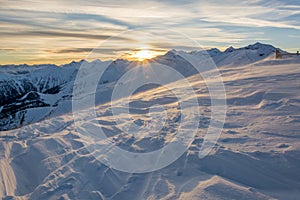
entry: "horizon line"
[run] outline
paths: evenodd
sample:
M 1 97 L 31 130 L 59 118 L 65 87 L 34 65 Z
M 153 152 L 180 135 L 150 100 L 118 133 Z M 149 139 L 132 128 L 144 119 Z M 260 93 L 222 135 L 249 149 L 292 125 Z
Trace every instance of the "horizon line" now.
M 124 55 L 118 56 L 115 58 L 108 58 L 100 59 L 99 57 L 91 58 L 87 58 L 89 53 L 93 52 L 93 50 L 97 50 L 97 48 L 95 48 L 88 52 L 86 57 L 85 58 L 81 58 L 73 59 L 75 58 L 70 58 L 60 59 L 64 62 L 47 62 L 50 60 L 55 60 L 57 61 L 59 59 L 51 58 L 38 60 L 34 60 L 26 62 L 21 61 L 14 63 L 9 62 L 1 63 L 0 64 L 1 67 L 6 66 L 20 66 L 25 65 L 29 66 L 48 65 L 54 65 L 58 67 L 70 64 L 74 62 L 74 63 L 78 63 L 84 61 L 91 63 L 96 61 L 107 62 L 111 61 L 111 62 L 119 60 L 126 60 L 130 62 L 135 62 L 135 60 L 127 59 Z M 154 59 L 160 56 L 163 56 L 170 52 L 174 50 L 179 52 L 180 51 L 186 52 L 187 53 L 205 51 L 216 49 L 222 53 L 225 53 L 227 49 L 232 48 L 236 50 L 242 49 L 248 46 L 254 45 L 256 44 L 269 45 L 277 49 L 288 52 L 294 52 L 290 50 L 284 50 L 271 44 L 259 42 L 255 42 L 255 43 L 244 46 L 234 47 L 232 44 L 231 46 L 222 48 L 218 47 L 206 47 L 202 49 L 199 47 L 200 48 L 195 48 L 192 50 L 180 49 L 172 48 L 161 50 L 161 49 L 156 51 L 158 52 L 164 52 L 163 54 L 159 54 L 150 59 L 146 59 L 149 60 Z M 296 53 L 299 49 L 293 49 Z M 136 52 L 136 49 L 131 50 Z M 155 51 L 153 48 L 152 51 Z

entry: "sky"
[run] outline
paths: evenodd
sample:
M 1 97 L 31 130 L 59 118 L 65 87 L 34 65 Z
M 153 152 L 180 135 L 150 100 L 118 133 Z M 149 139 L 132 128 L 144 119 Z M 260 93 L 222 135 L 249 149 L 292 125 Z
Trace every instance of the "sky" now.
M 35 64 L 48 63 L 61 64 L 88 58 L 106 60 L 129 55 L 134 51 L 141 49 L 147 49 L 159 54 L 171 49 L 192 50 L 214 48 L 225 50 L 228 46 L 240 47 L 257 42 L 267 43 L 289 51 L 294 52 L 300 49 L 300 0 L 251 0 L 247 1 L 235 0 L 199 0 L 195 1 L 189 0 L 150 0 L 146 1 L 138 0 L 117 0 L 58 0 L 45 1 L 29 0 L 0 0 L 0 64 Z

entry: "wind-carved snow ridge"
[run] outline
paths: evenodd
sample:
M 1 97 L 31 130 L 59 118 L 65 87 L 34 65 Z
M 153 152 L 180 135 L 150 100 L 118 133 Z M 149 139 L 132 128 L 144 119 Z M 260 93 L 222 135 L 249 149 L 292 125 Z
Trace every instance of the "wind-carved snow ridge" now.
M 173 162 L 185 152 L 192 141 L 193 137 L 197 131 L 198 121 L 195 117 L 199 116 L 197 109 L 194 108 L 198 103 L 193 92 L 184 76 L 175 70 L 159 63 L 148 63 L 142 64 L 131 63 L 127 72 L 118 80 L 113 88 L 111 99 L 111 113 L 113 118 L 115 118 L 116 126 L 114 126 L 118 131 L 127 137 L 131 137 L 132 141 L 143 140 L 154 140 L 154 138 L 147 139 L 143 136 L 149 129 L 151 127 L 150 131 L 160 136 L 160 130 L 168 129 L 167 121 L 171 121 L 168 115 L 165 119 L 166 126 L 157 126 L 155 120 L 164 121 L 159 114 L 156 114 L 158 105 L 152 104 L 152 99 L 142 101 L 145 102 L 144 109 L 148 109 L 148 112 L 136 114 L 126 112 L 126 110 L 135 109 L 135 102 L 130 102 L 136 90 L 146 95 L 148 91 L 157 91 L 157 87 L 154 89 L 145 88 L 144 91 L 139 88 L 143 86 L 156 84 L 166 88 L 174 93 L 173 103 L 176 103 L 176 113 L 180 112 L 179 118 L 180 124 L 175 132 L 172 136 L 168 136 L 170 141 L 160 149 L 154 150 L 144 149 L 145 152 L 140 153 L 125 151 L 113 142 L 111 138 L 107 138 L 102 128 L 91 124 L 90 121 L 95 120 L 96 115 L 93 111 L 81 112 L 86 108 L 93 108 L 95 104 L 94 101 L 97 88 L 97 84 L 99 77 L 105 76 L 105 70 L 110 66 L 101 66 L 94 69 L 92 74 L 87 78 L 83 75 L 89 68 L 85 66 L 81 66 L 76 79 L 73 94 L 74 99 L 73 104 L 73 113 L 75 116 L 75 123 L 82 138 L 87 138 L 86 145 L 95 157 L 108 166 L 121 171 L 133 173 L 142 173 L 156 171 L 168 165 Z M 141 127 L 141 118 L 151 118 L 147 122 L 151 126 Z M 164 110 L 173 113 L 165 104 L 161 105 L 162 102 L 156 101 L 156 103 L 164 107 L 164 109 L 158 109 L 160 111 Z M 157 139 L 157 143 L 166 144 L 164 136 Z M 169 84 L 179 81 L 180 90 Z M 101 142 L 90 145 L 92 139 Z M 182 109 L 178 109 L 179 102 Z M 150 114 L 149 110 L 154 112 Z
M 163 85 L 148 85 L 141 88 L 130 97 L 115 99 L 115 106 L 122 105 L 128 100 L 131 119 L 123 113 L 114 116 L 111 104 L 112 91 L 120 77 L 132 68 L 133 62 L 120 60 L 110 63 L 106 73 L 97 84 L 95 95 L 95 105 L 93 109 L 96 114 L 96 118 L 85 116 L 88 120 L 82 122 L 82 126 L 77 126 L 74 121 L 71 105 L 75 77 L 81 64 L 96 66 L 101 61 L 89 62 L 84 61 L 71 63 L 60 67 L 49 65 L 31 67 L 25 66 L 14 67 L 10 66 L 1 68 L 1 102 L 0 106 L 1 130 L 8 130 L 0 133 L 1 142 L 0 198 L 7 199 L 142 199 L 294 199 L 299 198 L 300 178 L 300 142 L 299 138 L 300 116 L 300 96 L 299 92 L 300 82 L 300 60 L 297 56 L 281 60 L 275 60 L 273 52 L 276 48 L 268 45 L 256 44 L 247 47 L 230 51 L 232 52 L 207 51 L 218 66 L 226 89 L 227 115 L 223 130 L 214 149 L 205 157 L 199 160 L 199 152 L 203 145 L 204 138 L 210 123 L 212 110 L 211 99 L 206 82 L 199 74 L 194 74 L 191 64 L 185 62 L 184 55 L 199 58 L 206 52 L 170 52 L 154 59 L 159 63 L 166 64 L 183 73 L 197 96 L 199 116 L 198 131 L 187 151 L 177 160 L 163 169 L 149 173 L 127 173 L 118 171 L 100 162 L 96 157 L 98 148 L 88 149 L 87 139 L 83 134 L 87 126 L 97 128 L 101 127 L 107 138 L 120 148 L 129 152 L 142 153 L 154 151 L 171 142 L 179 126 L 181 118 L 180 107 L 175 95 L 167 87 L 173 87 L 187 102 L 191 97 L 183 92 L 186 86 L 179 80 Z M 124 130 L 131 122 L 145 131 L 135 135 L 128 134 Z M 164 116 L 163 129 L 156 116 Z M 157 127 L 149 126 L 151 119 Z M 203 73 L 214 73 L 203 69 Z M 159 133 L 150 131 L 160 129 Z M 86 71 L 87 77 L 91 71 Z M 120 123 L 116 124 L 116 117 Z

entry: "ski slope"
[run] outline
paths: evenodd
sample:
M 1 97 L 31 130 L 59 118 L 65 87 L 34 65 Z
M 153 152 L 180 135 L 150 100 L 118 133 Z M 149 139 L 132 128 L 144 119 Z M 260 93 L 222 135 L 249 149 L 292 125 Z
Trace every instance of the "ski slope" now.
M 227 115 L 223 130 L 217 143 L 209 155 L 201 159 L 197 157 L 210 121 L 211 111 L 210 97 L 205 81 L 200 75 L 188 70 L 183 70 L 187 80 L 192 86 L 198 99 L 200 116 L 198 131 L 187 151 L 177 160 L 161 170 L 147 173 L 125 173 L 106 166 L 99 161 L 89 147 L 93 145 L 92 141 L 87 140 L 84 134 L 88 125 L 102 128 L 107 136 L 119 147 L 125 150 L 138 153 L 143 153 L 159 149 L 168 144 L 174 137 L 179 124 L 180 111 L 176 97 L 168 88 L 173 87 L 179 93 L 188 87 L 180 80 L 158 87 L 144 88 L 127 99 L 116 100 L 115 105 L 122 106 L 124 101 L 130 100 L 131 117 L 130 121 L 125 114 L 112 115 L 111 104 L 108 97 L 121 74 L 127 71 L 128 61 L 117 60 L 97 88 L 95 111 L 98 117 L 83 116 L 84 120 L 80 125 L 74 123 L 74 117 L 70 107 L 73 79 L 79 67 L 77 63 L 57 69 L 53 66 L 45 66 L 57 70 L 67 70 L 70 77 L 49 75 L 55 81 L 47 83 L 47 90 L 60 85 L 60 92 L 47 93 L 43 90 L 24 91 L 17 102 L 11 100 L 8 104 L 34 105 L 29 108 L 22 107 L 22 112 L 26 111 L 23 124 L 19 124 L 18 114 L 9 121 L 18 125 L 5 125 L 6 130 L 1 131 L 0 140 L 1 153 L 0 162 L 0 197 L 5 199 L 150 199 L 297 199 L 300 194 L 300 138 L 299 134 L 300 120 L 300 58 L 296 57 L 279 60 L 274 59 L 274 46 L 255 44 L 241 49 L 230 48 L 224 52 L 213 50 L 211 55 L 219 69 L 225 86 L 227 99 Z M 44 68 L 32 69 L 25 66 L 9 72 L 11 67 L 4 68 L 13 81 L 16 76 L 22 78 L 25 76 L 15 73 L 21 69 L 29 70 L 30 78 L 42 76 Z M 183 60 L 175 56 L 173 49 L 164 56 L 156 58 L 160 63 L 176 63 L 175 69 L 181 70 L 179 63 L 184 64 Z M 149 130 L 138 135 L 133 136 L 122 131 L 132 123 Z M 162 125 L 160 121 L 154 121 L 161 115 L 165 116 L 166 123 Z M 203 52 L 189 52 L 193 56 L 201 56 Z M 36 107 L 37 100 L 47 105 Z M 186 100 L 193 97 L 183 95 Z M 148 115 L 150 108 L 152 117 Z M 116 124 L 115 119 L 122 123 Z M 157 127 L 148 126 L 149 123 Z M 96 64 L 100 61 L 87 64 Z

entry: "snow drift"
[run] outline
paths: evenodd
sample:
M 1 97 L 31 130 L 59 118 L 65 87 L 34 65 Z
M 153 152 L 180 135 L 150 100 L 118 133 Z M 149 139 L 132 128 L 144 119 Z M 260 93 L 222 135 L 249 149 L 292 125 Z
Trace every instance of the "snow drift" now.
M 0 139 L 1 152 L 0 157 L 0 196 L 4 199 L 210 199 L 296 199 L 300 194 L 300 142 L 299 138 L 300 116 L 299 86 L 300 72 L 300 59 L 296 57 L 283 60 L 274 60 L 274 54 L 276 47 L 257 43 L 240 49 L 229 48 L 224 53 L 214 48 L 208 52 L 219 68 L 226 88 L 228 109 L 226 121 L 222 134 L 212 152 L 202 160 L 197 156 L 210 120 L 210 97 L 204 80 L 180 57 L 176 56 L 176 50 L 170 51 L 165 55 L 153 59 L 159 62 L 171 66 L 182 73 L 192 85 L 198 98 L 199 108 L 201 113 L 198 132 L 187 152 L 176 161 L 167 167 L 155 172 L 139 174 L 121 172 L 108 167 L 100 162 L 88 151 L 82 135 L 76 131 L 71 110 L 71 98 L 74 79 L 81 64 L 96 65 L 100 61 L 88 62 L 84 61 L 71 63 L 63 66 L 44 65 L 34 66 L 2 66 L 0 85 L 1 92 L 0 113 L 1 134 Z M 122 126 L 132 122 L 144 127 L 148 122 L 149 118 L 147 110 L 150 105 L 162 104 L 168 113 L 167 123 L 158 135 L 149 133 L 150 137 L 134 137 L 123 133 L 115 123 L 114 118 L 122 119 L 122 115 L 112 116 L 109 99 L 115 81 L 125 73 L 131 63 L 125 60 L 116 60 L 110 64 L 109 68 L 98 84 L 97 93 L 100 97 L 95 108 L 97 119 L 89 119 L 88 124 L 103 127 L 107 136 L 111 138 L 119 147 L 132 152 L 146 152 L 161 148 L 175 134 L 178 123 L 178 104 L 172 93 L 162 86 L 145 88 L 131 97 L 132 121 L 124 120 Z M 203 51 L 183 52 L 193 56 L 203 56 Z M 179 82 L 173 82 L 179 89 L 186 87 Z M 161 114 L 158 108 L 155 114 Z

